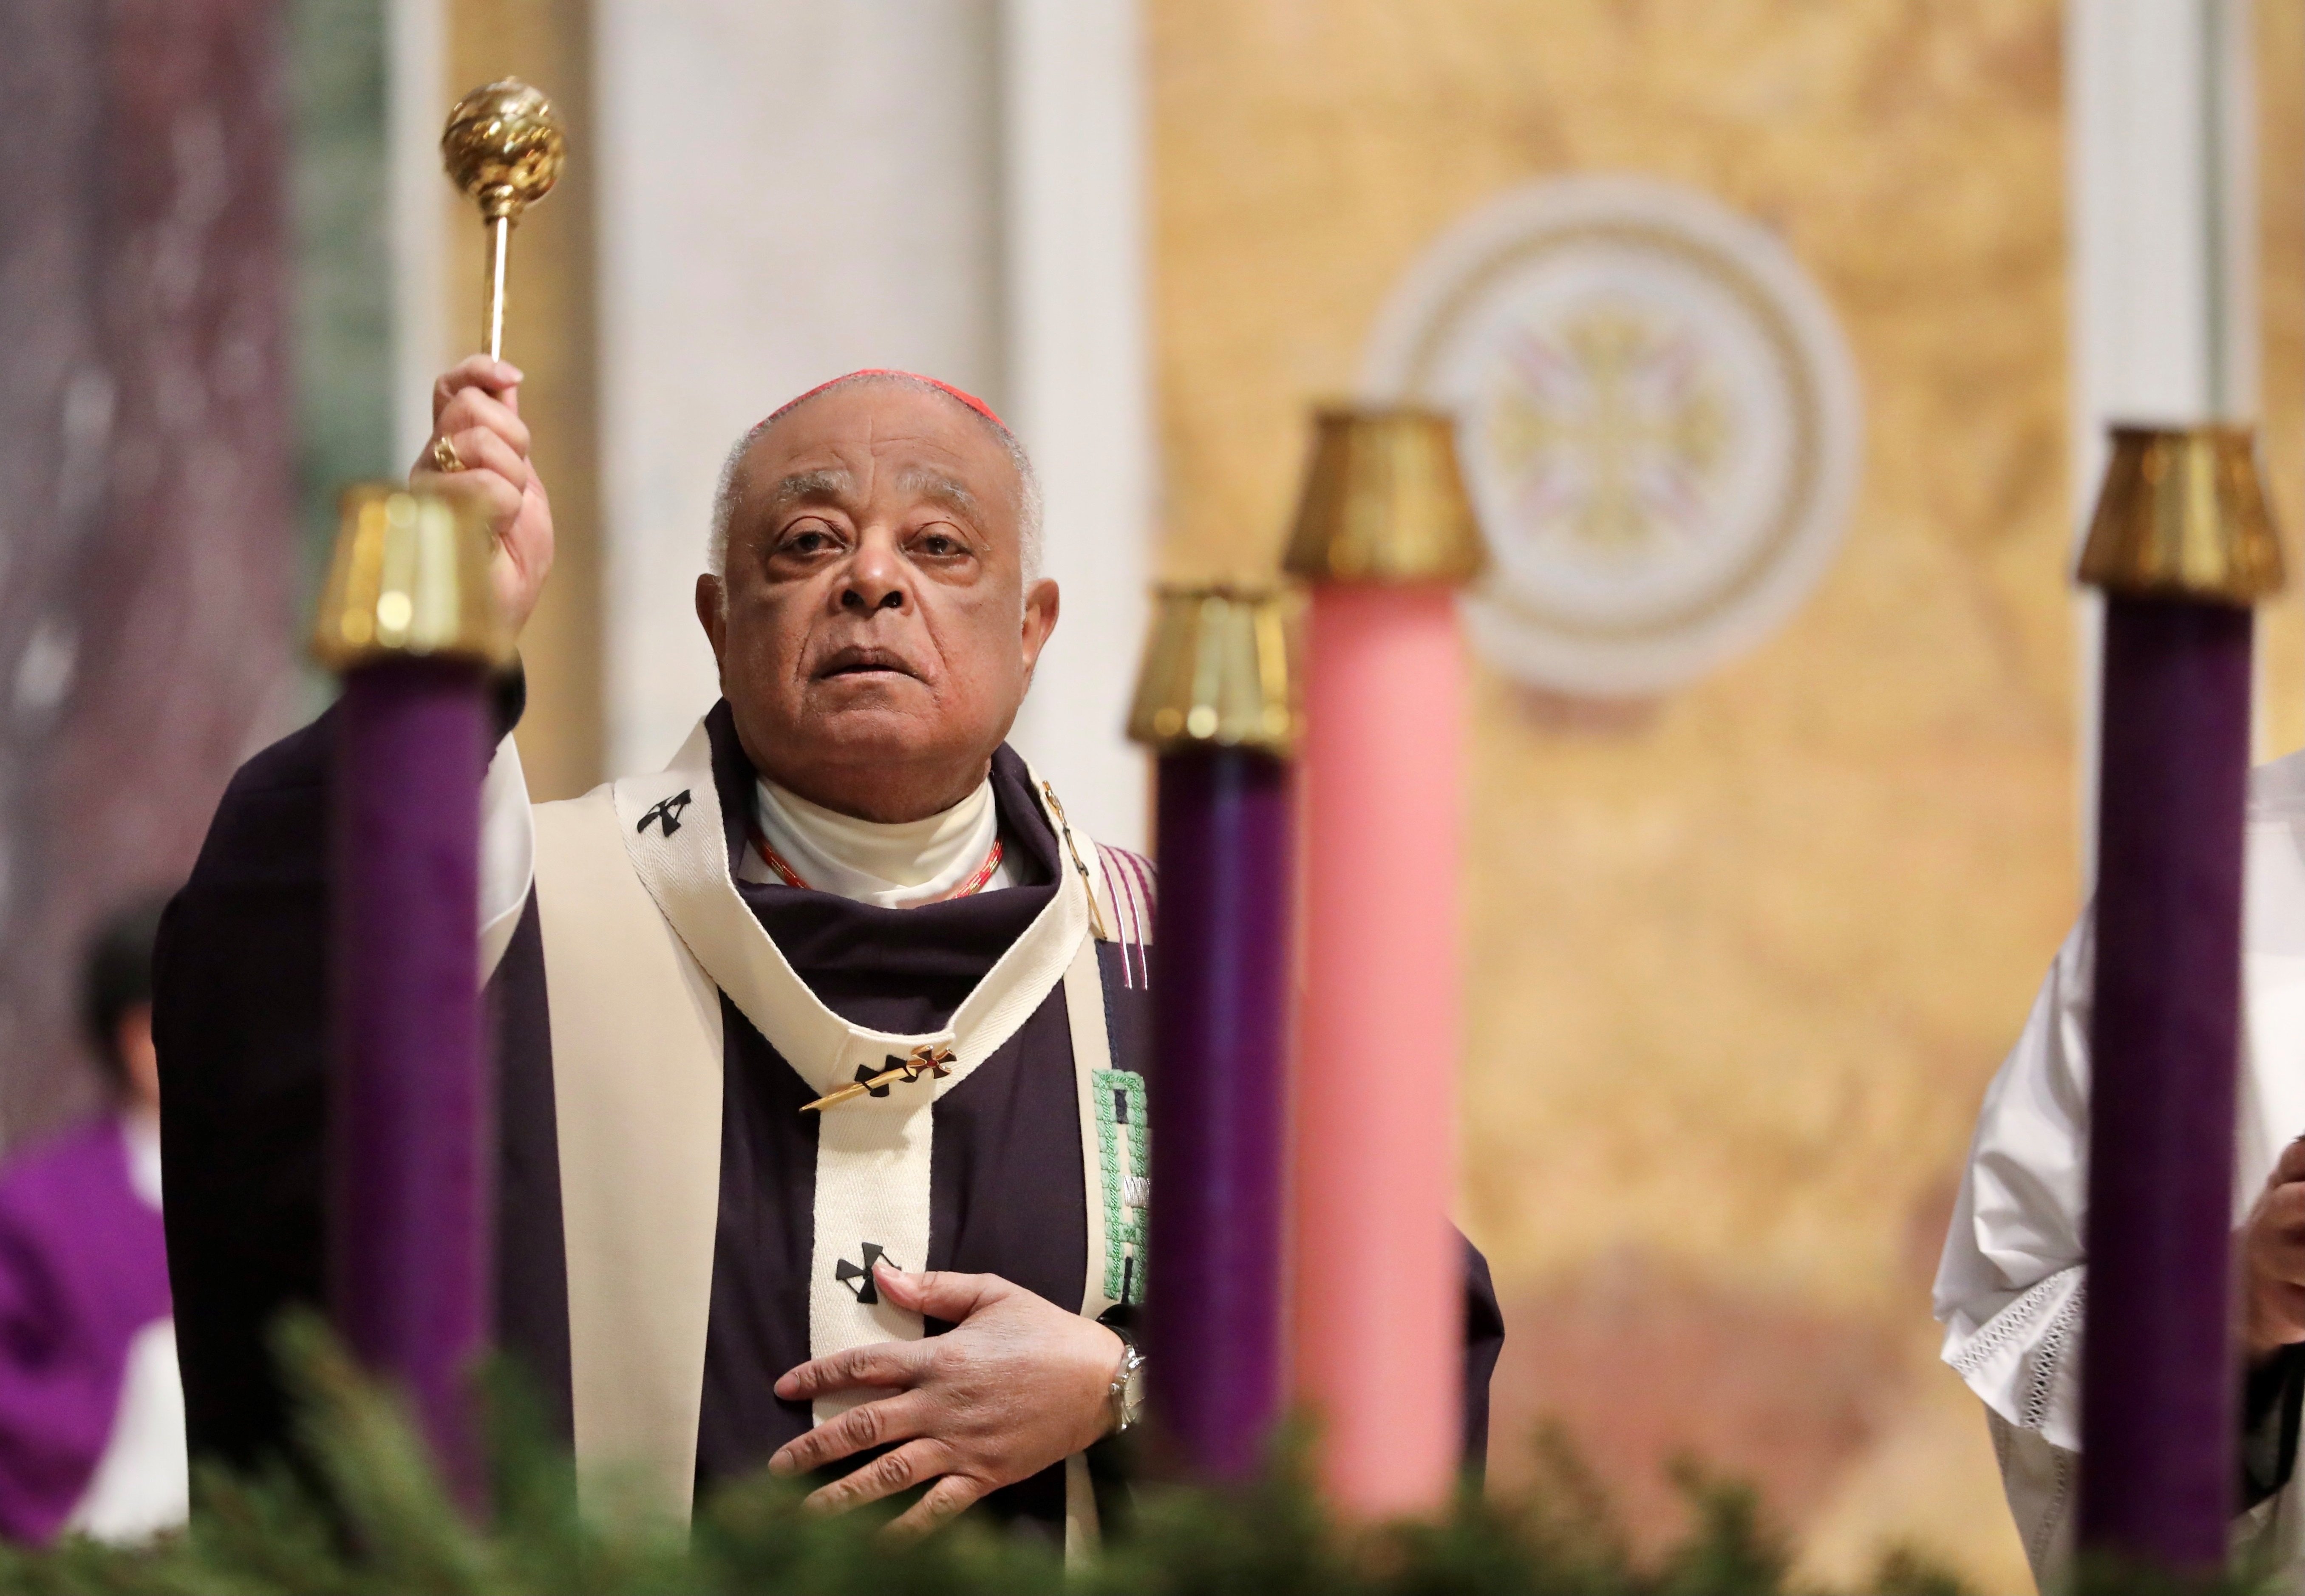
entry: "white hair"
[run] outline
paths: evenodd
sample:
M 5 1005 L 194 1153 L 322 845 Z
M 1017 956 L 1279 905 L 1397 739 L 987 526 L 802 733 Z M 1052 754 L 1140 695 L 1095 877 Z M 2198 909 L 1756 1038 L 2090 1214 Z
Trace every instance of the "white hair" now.
M 1020 441 L 1000 420 L 967 406 L 934 381 L 907 373 L 877 370 L 855 372 L 837 379 L 787 403 L 749 429 L 728 452 L 719 475 L 713 504 L 707 550 L 708 569 L 714 577 L 725 577 L 728 542 L 736 509 L 743 464 L 755 445 L 773 425 L 804 403 L 849 386 L 868 382 L 908 386 L 933 394 L 961 407 L 992 432 L 1003 447 L 1017 477 L 1019 548 L 1024 588 L 1028 590 L 1041 578 L 1042 553 L 1042 501 L 1036 473 Z

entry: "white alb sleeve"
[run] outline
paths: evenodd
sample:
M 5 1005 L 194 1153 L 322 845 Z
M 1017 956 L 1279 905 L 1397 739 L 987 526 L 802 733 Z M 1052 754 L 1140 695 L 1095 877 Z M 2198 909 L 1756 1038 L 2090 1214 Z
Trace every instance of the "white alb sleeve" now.
M 508 733 L 497 746 L 482 784 L 479 884 L 480 975 L 484 982 L 492 975 L 517 927 L 533 880 L 534 830 L 528 791 L 515 738 Z
M 1987 1405 L 2008 1499 L 2038 1577 L 2061 1563 L 2070 1539 L 2071 1487 L 2080 1445 L 2079 1380 L 2086 1278 L 2083 1244 L 2088 1170 L 2088 1031 L 2093 969 L 2093 921 L 2085 913 L 2055 957 L 2023 1031 L 1986 1091 L 1935 1286 L 1935 1312 L 1945 1327 L 1943 1357 Z

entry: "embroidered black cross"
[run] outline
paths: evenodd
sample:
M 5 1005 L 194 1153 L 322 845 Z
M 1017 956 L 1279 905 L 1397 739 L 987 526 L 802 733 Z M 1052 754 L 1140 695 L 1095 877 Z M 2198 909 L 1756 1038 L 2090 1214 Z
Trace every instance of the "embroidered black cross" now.
M 863 1267 L 843 1259 L 837 1262 L 835 1273 L 837 1283 L 849 1286 L 857 1302 L 863 1305 L 876 1305 L 880 1301 L 874 1278 L 874 1267 L 887 1257 L 878 1244 L 865 1242 L 862 1244 Z M 889 1261 L 892 1268 L 900 1267 Z
M 636 828 L 636 832 L 644 834 L 651 825 L 660 822 L 662 836 L 668 838 L 681 828 L 681 813 L 693 801 L 691 789 L 684 791 L 659 802 L 642 815 Z

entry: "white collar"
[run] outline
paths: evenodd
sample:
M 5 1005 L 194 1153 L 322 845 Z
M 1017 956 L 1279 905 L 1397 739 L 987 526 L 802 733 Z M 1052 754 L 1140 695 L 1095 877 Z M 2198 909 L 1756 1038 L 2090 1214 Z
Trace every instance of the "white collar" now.
M 996 807 L 989 777 L 948 810 L 913 822 L 877 823 L 846 815 L 814 803 L 764 778 L 755 781 L 755 816 L 767 843 L 810 887 L 881 907 L 904 908 L 947 898 L 982 866 L 998 836 Z

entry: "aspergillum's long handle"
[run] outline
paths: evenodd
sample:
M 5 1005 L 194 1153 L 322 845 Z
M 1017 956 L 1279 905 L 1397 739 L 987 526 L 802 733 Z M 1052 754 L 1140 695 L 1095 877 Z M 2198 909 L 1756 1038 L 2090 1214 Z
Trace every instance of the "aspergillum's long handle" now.
M 483 307 L 486 352 L 491 360 L 502 358 L 504 313 L 511 217 L 500 215 L 489 222 L 489 265 Z

